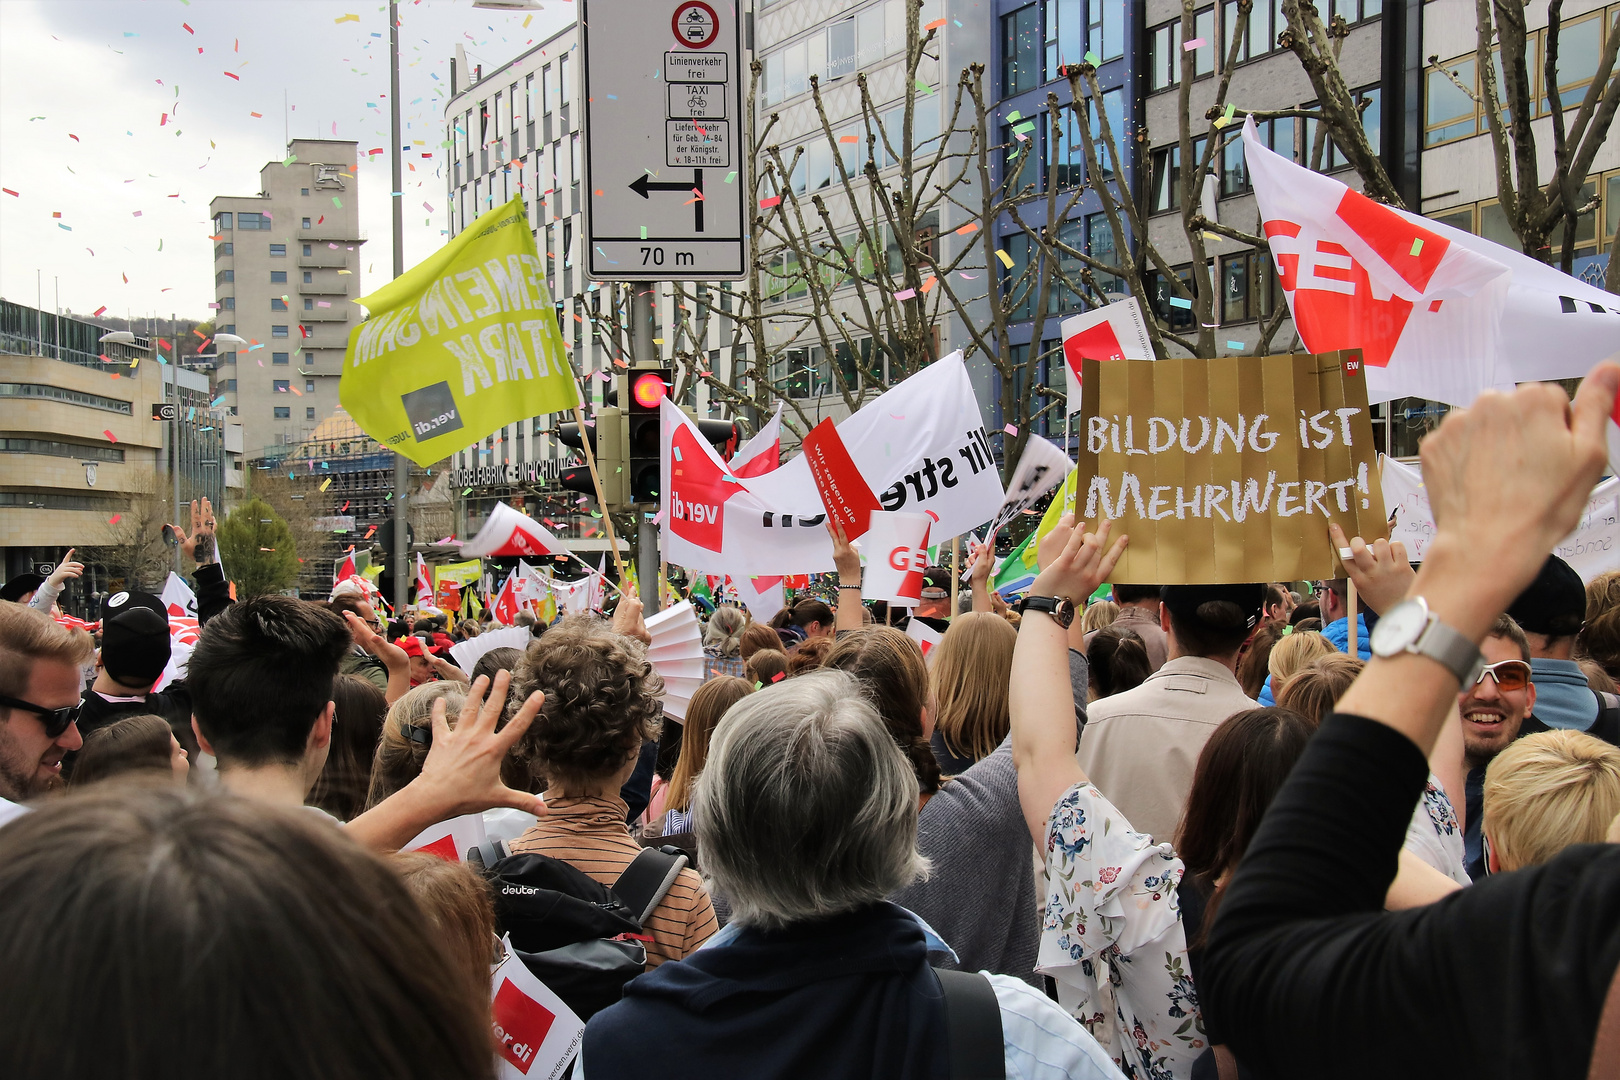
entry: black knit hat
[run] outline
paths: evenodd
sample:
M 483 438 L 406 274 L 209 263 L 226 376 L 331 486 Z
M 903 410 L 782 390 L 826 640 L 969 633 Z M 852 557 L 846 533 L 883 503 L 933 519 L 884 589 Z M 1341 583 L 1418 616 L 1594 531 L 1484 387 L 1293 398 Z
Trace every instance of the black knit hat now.
M 1579 575 L 1565 562 L 1555 555 L 1550 555 L 1536 578 L 1515 600 L 1507 612 L 1525 631 L 1554 637 L 1571 636 L 1580 632 L 1584 623 L 1586 608 L 1585 587 Z
M 21 602 L 22 597 L 37 590 L 47 580 L 45 576 L 30 572 L 18 575 L 8 580 L 0 588 L 0 601 Z
M 102 606 L 102 666 L 115 680 L 129 687 L 149 687 L 161 676 L 171 657 L 171 638 L 168 620 L 162 600 L 153 594 L 129 591 L 113 594 L 104 600 Z

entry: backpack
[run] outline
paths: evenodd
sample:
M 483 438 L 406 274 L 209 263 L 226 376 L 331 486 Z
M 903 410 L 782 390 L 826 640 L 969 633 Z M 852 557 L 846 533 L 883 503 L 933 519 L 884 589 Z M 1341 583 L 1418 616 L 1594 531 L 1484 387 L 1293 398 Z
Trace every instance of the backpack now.
M 1588 733 L 1613 745 L 1620 746 L 1620 696 L 1604 692 L 1594 691 L 1599 703 L 1598 715 Z
M 504 847 L 497 842 L 469 852 L 469 863 L 484 871 L 492 886 L 498 932 L 509 937 L 515 953 L 538 979 L 551 989 L 583 1020 L 621 999 L 624 984 L 647 970 L 644 925 L 688 862 L 685 855 L 673 849 L 644 848 L 609 889 L 565 861 L 538 854 L 504 855 Z

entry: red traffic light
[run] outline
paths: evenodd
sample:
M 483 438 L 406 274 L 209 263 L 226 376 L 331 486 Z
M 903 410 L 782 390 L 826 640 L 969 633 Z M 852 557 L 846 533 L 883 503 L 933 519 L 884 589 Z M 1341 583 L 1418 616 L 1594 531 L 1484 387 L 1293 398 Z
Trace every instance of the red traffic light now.
M 667 387 L 663 378 L 658 373 L 644 373 L 634 379 L 632 389 L 632 397 L 637 406 L 644 408 L 656 408 L 667 393 Z

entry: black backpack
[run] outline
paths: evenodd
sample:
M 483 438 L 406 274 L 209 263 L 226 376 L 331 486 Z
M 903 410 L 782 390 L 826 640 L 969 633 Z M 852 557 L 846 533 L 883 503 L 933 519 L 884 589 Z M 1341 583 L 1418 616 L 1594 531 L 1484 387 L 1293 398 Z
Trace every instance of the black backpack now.
M 623 985 L 646 970 L 643 924 L 664 897 L 687 862 L 685 855 L 673 849 L 644 848 L 609 889 L 566 862 L 539 854 L 504 855 L 502 846 L 482 845 L 490 850 L 469 851 L 469 862 L 486 872 L 492 887 L 498 931 L 508 936 L 515 952 L 533 974 L 564 1001 L 583 1021 L 621 998 Z

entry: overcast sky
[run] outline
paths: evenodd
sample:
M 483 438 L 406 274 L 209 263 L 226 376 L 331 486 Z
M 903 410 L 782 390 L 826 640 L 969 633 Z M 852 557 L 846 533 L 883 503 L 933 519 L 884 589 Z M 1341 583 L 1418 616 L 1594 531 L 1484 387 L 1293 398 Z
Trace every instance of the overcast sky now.
M 359 142 L 363 290 L 385 283 L 391 270 L 390 161 L 386 152 L 368 161 L 365 150 L 389 147 L 387 9 L 370 0 L 0 0 L 0 188 L 0 296 L 34 306 L 37 270 L 43 278 L 43 309 L 54 308 L 53 278 L 59 278 L 61 305 L 76 311 L 208 317 L 215 291 L 209 201 L 217 195 L 256 195 L 262 166 L 286 157 L 285 135 L 349 139 Z M 574 3 L 550 0 L 530 15 L 475 9 L 470 0 L 404 0 L 399 4 L 403 138 L 425 142 L 406 158 L 417 170 L 404 172 L 405 263 L 409 268 L 444 243 L 443 106 L 449 92 L 449 60 L 458 42 L 489 71 L 573 21 Z

